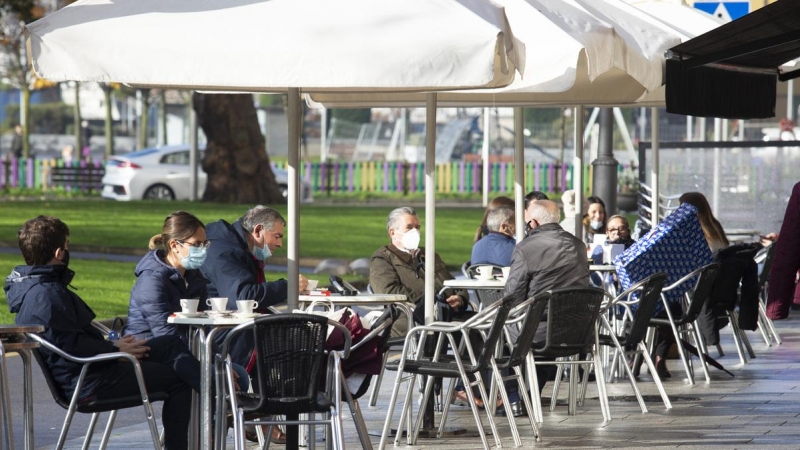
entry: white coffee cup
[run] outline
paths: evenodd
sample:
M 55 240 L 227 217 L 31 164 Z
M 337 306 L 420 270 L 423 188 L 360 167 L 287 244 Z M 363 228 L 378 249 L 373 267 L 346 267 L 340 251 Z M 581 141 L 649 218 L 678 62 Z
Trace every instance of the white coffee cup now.
M 510 273 L 510 267 L 503 267 L 502 270 L 503 278 L 506 279 L 507 279 Z
M 225 311 L 227 307 L 228 298 L 208 298 L 206 302 L 207 305 L 210 306 L 213 311 Z
M 254 300 L 240 300 L 236 301 L 237 307 L 239 313 L 245 313 L 249 314 L 253 312 L 254 309 L 258 306 L 258 302 Z
M 193 314 L 197 313 L 197 309 L 199 304 L 199 299 L 180 299 L 180 305 L 182 310 L 181 313 Z
M 493 275 L 493 267 L 489 266 L 479 266 L 477 269 L 478 275 L 478 279 L 483 280 L 488 280 L 492 279 Z

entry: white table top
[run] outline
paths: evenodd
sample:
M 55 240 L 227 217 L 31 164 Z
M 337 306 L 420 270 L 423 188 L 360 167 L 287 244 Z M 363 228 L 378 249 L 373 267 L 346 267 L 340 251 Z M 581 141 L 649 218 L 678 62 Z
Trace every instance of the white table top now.
M 345 296 L 333 293 L 329 296 L 315 295 L 299 295 L 299 302 L 304 303 L 310 303 L 315 301 L 319 302 L 342 303 L 350 305 L 367 304 L 385 304 L 399 302 L 406 302 L 407 296 L 400 294 L 376 294 L 362 293 L 352 296 Z
M 233 326 L 252 321 L 255 317 L 240 317 L 235 315 L 224 317 L 209 317 L 204 314 L 197 317 L 183 317 L 174 314 L 168 317 L 168 323 L 183 325 L 210 325 L 208 326 L 220 325 Z M 260 314 L 256 317 L 262 316 Z
M 616 266 L 612 264 L 608 264 L 596 265 L 592 264 L 594 265 L 590 265 L 589 270 L 595 272 L 615 272 L 616 270 Z
M 493 290 L 504 289 L 505 285 L 505 279 L 500 280 L 492 279 L 487 280 L 477 279 L 454 279 L 450 280 L 445 280 L 443 284 L 445 288 L 462 289 L 480 289 Z

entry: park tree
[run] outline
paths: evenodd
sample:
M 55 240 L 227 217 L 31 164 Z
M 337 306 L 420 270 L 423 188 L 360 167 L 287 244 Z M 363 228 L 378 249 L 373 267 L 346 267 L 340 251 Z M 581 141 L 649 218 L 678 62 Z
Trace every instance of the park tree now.
M 198 122 L 207 139 L 206 150 L 202 166 L 207 175 L 206 189 L 202 197 L 203 201 L 223 203 L 252 204 L 272 204 L 285 202 L 271 168 L 264 137 L 260 129 L 252 94 L 195 94 L 194 98 L 194 107 L 198 117 Z
M 23 158 L 28 158 L 30 153 L 29 134 L 29 114 L 30 94 L 35 78 L 27 63 L 23 29 L 25 24 L 29 23 L 43 16 L 46 12 L 45 7 L 39 6 L 35 0 L 3 0 L 0 4 L 0 78 L 19 89 L 21 96 L 20 100 L 21 112 L 20 122 L 22 129 Z

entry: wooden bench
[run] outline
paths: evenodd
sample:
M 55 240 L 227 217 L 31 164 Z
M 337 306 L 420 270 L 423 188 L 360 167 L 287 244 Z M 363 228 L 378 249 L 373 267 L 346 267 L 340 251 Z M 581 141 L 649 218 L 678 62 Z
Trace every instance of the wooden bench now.
M 105 172 L 104 167 L 98 167 L 88 166 L 86 167 L 52 167 L 50 170 L 50 182 L 52 186 L 66 187 L 84 191 L 101 191 L 103 187 L 102 180 Z

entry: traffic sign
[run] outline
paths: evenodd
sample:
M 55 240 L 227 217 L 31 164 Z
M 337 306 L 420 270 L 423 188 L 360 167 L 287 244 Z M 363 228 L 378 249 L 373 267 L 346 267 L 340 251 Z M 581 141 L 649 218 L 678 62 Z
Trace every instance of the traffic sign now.
M 724 20 L 728 21 L 735 20 L 749 13 L 750 11 L 750 1 L 706 1 L 696 0 L 694 3 L 694 7 Z

